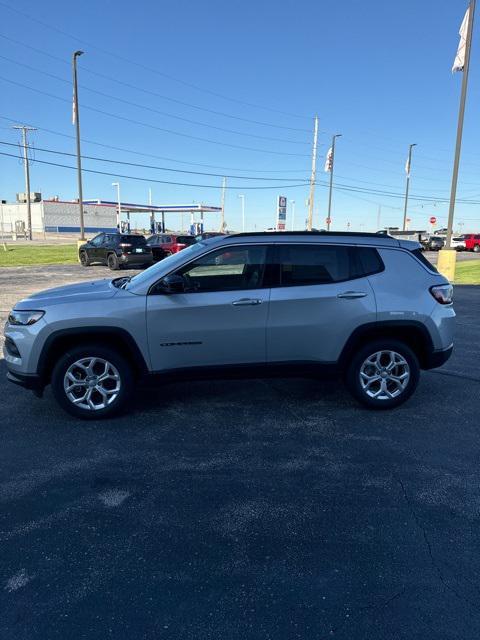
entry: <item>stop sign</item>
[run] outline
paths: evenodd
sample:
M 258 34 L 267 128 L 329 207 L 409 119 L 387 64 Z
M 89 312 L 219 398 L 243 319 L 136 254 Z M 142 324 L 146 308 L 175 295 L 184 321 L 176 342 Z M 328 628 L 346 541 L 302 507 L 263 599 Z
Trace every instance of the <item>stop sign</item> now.
M 326 218 L 326 224 L 331 224 L 331 218 Z
M 432 216 L 429 220 L 430 224 L 435 224 L 437 221 L 436 217 Z

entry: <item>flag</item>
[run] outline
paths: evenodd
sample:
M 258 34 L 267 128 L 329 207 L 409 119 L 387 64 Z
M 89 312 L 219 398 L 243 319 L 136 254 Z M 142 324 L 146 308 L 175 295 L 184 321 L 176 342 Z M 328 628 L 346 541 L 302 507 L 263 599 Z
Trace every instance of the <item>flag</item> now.
M 331 172 L 333 167 L 333 148 L 331 147 L 328 151 L 326 157 L 326 159 L 324 169 L 325 172 Z
M 405 168 L 405 170 L 407 177 L 410 177 L 411 165 L 410 154 L 407 158 Z
M 76 110 L 75 95 L 75 91 L 73 92 L 72 107 L 72 123 L 73 125 L 76 124 Z
M 459 72 L 464 70 L 466 50 L 467 38 L 470 16 L 470 5 L 467 10 L 461 25 L 459 33 L 460 37 L 460 41 L 454 63 L 452 68 L 452 72 Z

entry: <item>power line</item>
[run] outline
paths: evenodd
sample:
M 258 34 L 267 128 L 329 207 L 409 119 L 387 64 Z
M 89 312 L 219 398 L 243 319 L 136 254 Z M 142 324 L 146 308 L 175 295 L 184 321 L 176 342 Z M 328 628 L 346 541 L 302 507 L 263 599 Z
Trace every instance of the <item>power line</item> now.
M 304 133 L 310 133 L 310 129 L 291 127 L 247 118 L 211 109 L 173 98 L 145 88 L 124 81 L 109 75 L 94 71 L 82 65 L 82 72 L 86 72 L 97 77 L 111 81 L 131 89 L 180 105 L 215 115 L 262 126 Z M 0 37 L 6 40 L 69 66 L 71 64 L 64 59 L 0 33 Z
M 218 189 L 220 185 L 211 185 L 184 183 L 147 178 L 122 174 L 89 169 L 83 169 L 83 171 L 94 174 L 105 175 L 140 181 L 189 187 L 202 188 L 211 188 Z M 354 193 L 367 194 L 397 199 L 403 199 L 405 194 L 384 191 L 380 190 L 371 190 L 356 186 L 337 183 L 335 187 L 336 190 Z M 308 180 L 297 184 L 266 186 L 229 186 L 228 189 L 233 190 L 249 189 L 250 190 L 261 190 L 295 188 L 308 186 Z M 449 199 L 432 197 L 423 195 L 412 195 L 410 199 L 420 202 L 446 203 Z M 37 159 L 35 162 L 46 165 L 76 170 L 76 167 Z M 479 205 L 480 201 L 461 199 L 457 199 L 457 202 L 470 205 Z M 0 151 L 0 155 L 18 159 L 19 156 Z M 329 183 L 322 181 L 316 181 L 316 185 L 327 187 Z
M 85 85 L 79 85 L 82 89 L 101 96 L 136 108 L 140 108 L 160 115 L 198 126 L 201 126 L 223 132 L 243 136 L 264 140 L 279 142 L 283 144 L 292 144 L 309 146 L 308 142 L 283 139 L 270 136 L 266 136 L 243 132 L 217 126 L 183 117 L 178 115 L 159 110 L 152 107 L 133 102 L 92 88 Z M 30 70 L 38 74 L 39 73 L 63 83 L 71 86 L 71 81 L 51 73 L 14 60 L 5 56 L 0 55 L 0 58 L 9 62 Z
M 123 121 L 135 124 L 181 137 L 226 147 L 245 150 L 262 153 L 285 156 L 304 157 L 310 157 L 306 154 L 303 154 L 262 149 L 226 143 L 179 132 L 161 127 L 109 112 L 83 104 L 82 108 Z M 0 76 L 1 80 L 62 102 L 70 104 L 70 100 L 61 97 L 7 78 Z
M 131 64 L 150 72 L 201 92 L 235 103 L 280 114 L 299 119 L 307 120 L 307 117 L 260 105 L 236 99 L 199 86 L 161 72 L 157 69 L 129 59 L 122 56 L 117 53 L 111 52 L 96 45 L 92 44 L 39 19 L 35 18 L 24 12 L 5 3 L 0 1 L 0 5 L 24 17 L 64 36 L 82 43 L 93 50 L 97 50 L 107 55 L 117 59 L 125 63 Z
M 219 184 L 211 185 L 184 183 L 169 181 L 155 179 L 109 172 L 82 168 L 82 172 L 134 180 L 138 181 L 188 187 L 220 189 Z M 244 189 L 253 190 L 283 189 L 301 187 L 309 183 L 303 182 L 299 184 L 265 186 L 229 186 L 228 189 L 233 190 L 240 190 Z M 78 167 L 36 159 L 35 162 L 46 165 L 69 169 L 76 171 Z M 14 158 L 18 160 L 18 156 L 4 152 L 0 152 L 1 156 Z
M 223 173 L 215 173 L 192 171 L 178 169 L 130 162 L 92 156 L 82 154 L 82 159 L 92 160 L 96 161 L 123 165 L 128 166 L 180 173 L 213 177 L 225 177 L 234 179 L 277 182 L 282 182 L 287 181 L 294 182 L 298 182 L 299 178 L 276 178 L 252 176 L 226 175 Z M 76 154 L 57 150 L 39 147 L 35 147 L 36 151 L 71 157 L 76 157 Z M 4 141 L 0 141 L 0 145 L 11 146 L 18 146 L 14 143 Z
M 82 136 L 82 143 L 98 146 L 104 148 L 127 153 L 135 155 L 173 162 L 179 164 L 215 169 L 226 171 L 243 171 L 253 173 L 304 173 L 306 169 L 294 169 L 276 170 L 266 169 L 262 170 L 246 169 L 235 167 L 228 167 L 188 161 L 184 161 L 173 158 L 156 155 L 138 151 L 127 148 L 110 145 L 87 139 Z M 36 125 L 35 128 L 41 131 L 65 138 L 74 140 L 75 136 L 67 134 L 54 130 Z M 18 119 L 0 115 L 0 119 L 3 119 L 13 123 Z

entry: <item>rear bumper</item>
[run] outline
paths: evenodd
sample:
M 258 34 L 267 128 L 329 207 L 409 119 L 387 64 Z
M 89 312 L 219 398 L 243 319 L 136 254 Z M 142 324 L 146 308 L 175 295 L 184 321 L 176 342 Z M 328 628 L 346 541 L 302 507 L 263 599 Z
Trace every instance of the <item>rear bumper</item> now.
M 151 253 L 146 254 L 122 254 L 118 257 L 120 264 L 132 265 L 136 265 L 153 264 L 153 257 Z
M 453 350 L 453 344 L 446 349 L 442 350 L 435 350 L 426 355 L 424 361 L 422 368 L 427 369 L 432 369 L 440 367 L 448 361 L 452 354 Z

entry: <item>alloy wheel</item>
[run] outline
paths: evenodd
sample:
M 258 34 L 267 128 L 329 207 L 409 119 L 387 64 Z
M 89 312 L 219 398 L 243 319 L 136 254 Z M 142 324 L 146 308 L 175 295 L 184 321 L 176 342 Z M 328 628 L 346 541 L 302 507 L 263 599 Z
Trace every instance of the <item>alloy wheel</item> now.
M 394 351 L 388 350 L 376 352 L 366 358 L 361 366 L 359 375 L 361 387 L 364 393 L 371 398 L 379 401 L 391 400 L 400 396 L 406 389 L 410 380 L 410 368 L 408 363 L 402 355 Z
M 75 406 L 86 410 L 97 411 L 105 408 L 113 403 L 117 398 L 121 389 L 121 379 L 117 368 L 110 362 L 102 358 L 94 357 L 87 357 L 76 361 L 69 366 L 64 375 L 64 390 L 67 397 Z

